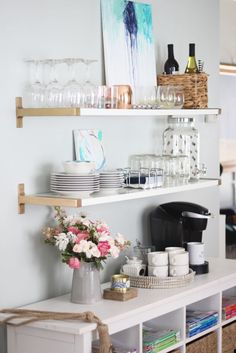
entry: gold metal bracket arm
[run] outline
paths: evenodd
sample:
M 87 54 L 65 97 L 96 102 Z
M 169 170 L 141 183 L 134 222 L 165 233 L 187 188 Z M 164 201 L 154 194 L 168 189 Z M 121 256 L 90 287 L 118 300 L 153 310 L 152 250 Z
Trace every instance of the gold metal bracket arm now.
M 18 184 L 18 213 L 20 214 L 24 214 L 25 212 L 25 195 L 24 184 Z

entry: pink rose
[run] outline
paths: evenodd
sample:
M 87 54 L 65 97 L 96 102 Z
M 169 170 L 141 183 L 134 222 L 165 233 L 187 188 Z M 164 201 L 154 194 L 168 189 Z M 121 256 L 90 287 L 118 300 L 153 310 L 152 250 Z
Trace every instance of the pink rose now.
M 98 246 L 97 246 L 101 254 L 101 256 L 106 256 L 108 253 L 111 247 L 110 246 L 108 242 L 106 241 L 102 241 L 98 243 Z
M 110 233 L 108 226 L 105 224 L 101 224 L 96 227 L 97 232 L 103 235 L 109 235 Z
M 71 232 L 76 235 L 80 232 L 79 231 L 76 227 L 71 226 L 69 227 L 68 228 L 68 232 Z
M 68 260 L 68 264 L 70 268 L 75 269 L 79 269 L 80 267 L 80 263 L 79 259 L 76 258 L 76 257 L 72 257 Z
M 79 232 L 77 235 L 77 237 L 75 241 L 75 243 L 79 244 L 81 240 L 86 240 L 88 237 L 89 236 L 87 232 Z

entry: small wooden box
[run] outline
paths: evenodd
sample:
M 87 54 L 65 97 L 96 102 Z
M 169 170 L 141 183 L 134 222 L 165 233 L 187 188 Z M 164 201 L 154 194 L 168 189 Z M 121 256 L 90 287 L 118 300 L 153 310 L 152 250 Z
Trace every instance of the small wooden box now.
M 121 301 L 124 301 L 137 297 L 138 293 L 138 292 L 137 288 L 131 288 L 124 293 L 112 290 L 109 288 L 105 288 L 103 292 L 103 298 L 106 299 Z

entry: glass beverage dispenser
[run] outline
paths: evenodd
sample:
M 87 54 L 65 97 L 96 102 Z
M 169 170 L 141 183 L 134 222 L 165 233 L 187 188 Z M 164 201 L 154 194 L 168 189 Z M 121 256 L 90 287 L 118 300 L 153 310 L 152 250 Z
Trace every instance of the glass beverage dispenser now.
M 199 133 L 197 129 L 194 125 L 194 118 L 178 117 L 179 118 L 168 117 L 168 126 L 163 133 L 163 155 L 172 156 L 188 156 L 189 160 L 190 170 L 190 180 L 199 179 L 200 174 L 199 163 L 199 154 L 200 142 Z

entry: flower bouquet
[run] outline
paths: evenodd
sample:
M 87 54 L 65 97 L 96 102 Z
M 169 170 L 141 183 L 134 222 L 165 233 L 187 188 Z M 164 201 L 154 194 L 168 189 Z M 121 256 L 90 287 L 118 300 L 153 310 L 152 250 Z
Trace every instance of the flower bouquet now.
M 130 241 L 125 240 L 123 234 L 122 236 L 119 232 L 114 239 L 111 237 L 109 228 L 107 224 L 100 220 L 92 221 L 83 215 L 77 216 L 66 215 L 65 211 L 59 207 L 55 207 L 56 212 L 55 216 L 58 226 L 44 229 L 43 234 L 46 243 L 54 245 L 59 249 L 62 257 L 62 262 L 68 264 L 70 268 L 75 269 L 80 268 L 82 262 L 93 262 L 98 269 L 103 268 L 102 264 L 108 257 L 117 258 L 121 251 L 125 250 L 130 245 Z

